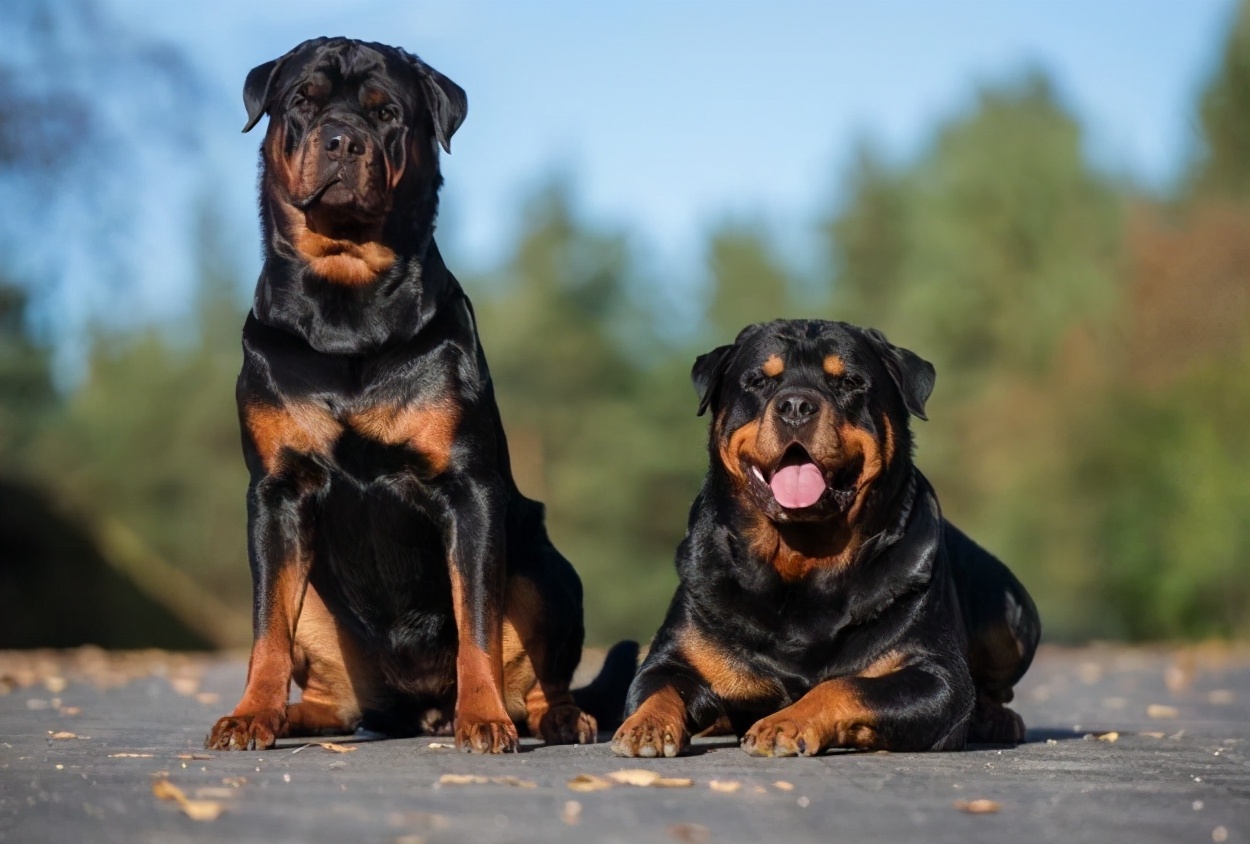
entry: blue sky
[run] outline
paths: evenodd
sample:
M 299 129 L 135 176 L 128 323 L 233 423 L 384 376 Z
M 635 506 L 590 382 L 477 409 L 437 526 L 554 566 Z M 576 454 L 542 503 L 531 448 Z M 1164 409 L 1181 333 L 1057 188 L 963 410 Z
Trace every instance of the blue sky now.
M 318 2 L 105 0 L 105 6 L 129 26 L 182 47 L 206 78 L 213 103 L 198 131 L 212 157 L 204 179 L 237 229 L 248 276 L 257 270 L 254 167 L 260 132 L 242 136 L 241 86 L 248 70 L 310 36 L 340 34 L 398 44 L 416 52 L 467 89 L 471 109 L 445 163 L 444 215 L 439 237 L 455 269 L 486 269 L 497 263 L 510 239 L 522 198 L 556 171 L 572 179 L 580 208 L 595 222 L 628 229 L 655 263 L 683 279 L 700 272 L 702 236 L 726 217 L 750 216 L 770 227 L 800 263 L 815 221 L 837 203 L 840 176 L 857 139 L 870 136 L 889 157 L 904 158 L 924 147 L 937 123 L 970 104 L 977 84 L 1009 79 L 1030 66 L 1044 70 L 1086 128 L 1090 159 L 1105 169 L 1161 187 L 1173 179 L 1196 138 L 1193 102 L 1215 61 L 1232 8 L 1230 0 L 1063 0 L 816 2 Z M 178 260 L 142 284 L 153 311 L 177 306 Z M 189 186 L 188 175 L 168 173 L 169 163 L 154 158 L 149 179 Z M 154 209 L 153 232 L 182 220 L 173 210 Z

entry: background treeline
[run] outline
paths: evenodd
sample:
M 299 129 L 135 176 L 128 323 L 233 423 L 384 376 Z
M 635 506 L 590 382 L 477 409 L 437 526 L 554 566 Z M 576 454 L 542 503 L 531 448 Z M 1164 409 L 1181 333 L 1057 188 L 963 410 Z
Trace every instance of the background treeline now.
M 1037 597 L 1052 640 L 1250 635 L 1250 54 L 1250 3 L 1242 2 L 1197 108 L 1200 143 L 1182 180 L 1163 196 L 1094 167 L 1083 152 L 1082 128 L 1039 71 L 982 88 L 970 107 L 941 121 L 920 153 L 905 160 L 885 159 L 866 141 L 819 230 L 825 253 L 815 269 L 789 259 L 765 220 L 733 220 L 712 231 L 705 246 L 707 277 L 683 288 L 700 297 L 701 318 L 680 326 L 666 309 L 678 284 L 647 265 L 629 233 L 591 225 L 578 211 L 567 183 L 555 178 L 521 209 L 519 233 L 505 263 L 483 276 L 459 275 L 476 303 L 522 490 L 547 502 L 551 532 L 586 581 L 589 640 L 650 636 L 675 585 L 671 557 L 705 466 L 705 421 L 697 418 L 687 372 L 696 354 L 731 338 L 745 323 L 783 316 L 821 316 L 872 325 L 934 362 L 940 377 L 926 423 L 918 423 L 918 462 L 935 483 L 947 514 L 1009 562 Z M 0 279 L 0 491 L 10 502 L 35 500 L 89 538 L 102 565 L 122 574 L 211 643 L 245 643 L 250 586 L 244 552 L 243 471 L 232 397 L 247 280 L 239 278 L 210 205 L 197 222 L 199 301 L 192 324 L 93 331 L 87 373 L 67 390 L 53 389 L 49 349 L 29 331 L 41 287 Z M 27 125 L 39 96 L 0 70 L 0 178 L 56 180 L 86 157 L 52 158 Z M 29 537 L 48 526 L 4 504 L 0 582 L 15 583 L 19 547 L 49 568 L 71 564 Z M 90 139 L 91 104 L 69 104 L 36 131 L 54 136 L 79 119 Z M 2 601 L 26 604 L 26 617 L 56 614 L 56 595 L 14 595 Z

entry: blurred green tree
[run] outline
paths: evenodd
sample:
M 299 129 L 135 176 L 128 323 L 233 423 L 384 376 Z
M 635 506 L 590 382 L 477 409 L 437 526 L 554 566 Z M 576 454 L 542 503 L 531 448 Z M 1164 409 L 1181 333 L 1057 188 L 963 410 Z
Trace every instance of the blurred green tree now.
M 514 471 L 522 491 L 547 503 L 551 537 L 579 570 L 585 585 L 588 635 L 591 641 L 649 635 L 658 625 L 675 582 L 671 556 L 684 524 L 680 515 L 693 495 L 699 439 L 689 396 L 684 396 L 687 416 L 671 412 L 674 387 L 661 354 L 655 373 L 626 352 L 622 330 L 630 320 L 626 292 L 637 276 L 629 246 L 623 235 L 592 230 L 578 220 L 571 206 L 568 186 L 555 182 L 530 199 L 522 215 L 526 223 L 511 257 L 495 278 L 464 280 L 474 302 L 510 445 Z
M 28 297 L 23 289 L 0 280 L 0 476 L 8 474 L 31 474 L 38 470 L 27 460 L 30 443 L 58 407 L 59 401 L 52 382 L 48 350 L 34 341 L 29 332 L 27 309 Z
M 245 548 L 245 494 L 247 479 L 241 456 L 233 393 L 241 358 L 238 335 L 245 314 L 239 303 L 237 273 L 222 257 L 230 252 L 218 238 L 219 226 L 210 209 L 201 214 L 199 237 L 200 293 L 195 312 L 177 334 L 151 328 L 137 334 L 96 336 L 88 373 L 69 397 L 61 414 L 44 428 L 32 448 L 32 457 L 64 506 L 103 528 L 117 527 L 138 550 L 126 556 L 159 568 L 173 567 L 234 607 L 247 607 L 251 599 Z M 130 572 L 142 580 L 145 572 Z
M 908 244 L 908 188 L 905 175 L 882 161 L 873 144 L 867 139 L 860 141 L 843 187 L 847 199 L 845 206 L 822 225 L 827 262 L 833 273 L 830 283 L 834 305 L 834 318 L 852 323 L 883 328 L 896 326 L 901 318 L 896 314 L 906 280 L 904 263 Z
M 1079 123 L 1061 107 L 1045 77 L 1033 72 L 1014 83 L 981 90 L 971 110 L 940 126 L 932 146 L 913 162 L 889 167 L 864 146 L 847 178 L 849 202 L 824 225 L 832 259 L 833 316 L 883 329 L 892 340 L 932 360 L 938 370 L 937 388 L 929 406 L 930 425 L 916 424 L 920 466 L 937 486 L 946 511 L 992 549 L 1004 555 L 1038 595 L 1046 617 L 1067 598 L 1070 563 L 1051 555 L 1055 545 L 1037 538 L 1016 505 L 1026 500 L 1044 525 L 1060 522 L 1063 479 L 1055 476 L 1055 466 L 1064 465 L 1062 396 L 1084 382 L 1069 379 L 1069 359 L 1098 351 L 1105 321 L 1118 304 L 1118 265 L 1124 205 L 1118 186 L 1097 174 L 1084 159 Z M 1057 493 L 1053 501 L 1038 498 L 1041 490 Z
M 709 347 L 730 342 L 744 326 L 752 323 L 796 316 L 794 282 L 788 270 L 774 253 L 772 245 L 763 233 L 766 229 L 761 221 L 726 223 L 712 233 L 707 251 L 707 263 L 712 282 L 707 318 L 710 337 L 704 338 Z
M 1195 163 L 1191 186 L 1193 192 L 1201 196 L 1229 198 L 1243 201 L 1250 200 L 1250 78 L 1250 0 L 1241 0 L 1235 8 L 1217 70 L 1201 96 L 1199 108 L 1203 149 Z

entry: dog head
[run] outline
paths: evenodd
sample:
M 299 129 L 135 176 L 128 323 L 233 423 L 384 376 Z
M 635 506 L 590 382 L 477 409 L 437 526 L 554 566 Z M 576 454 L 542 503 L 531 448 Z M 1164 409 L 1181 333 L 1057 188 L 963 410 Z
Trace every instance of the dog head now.
M 833 522 L 855 525 L 867 517 L 874 495 L 905 481 L 911 460 L 909 414 L 924 419 L 924 405 L 934 386 L 934 367 L 911 352 L 890 344 L 880 332 L 838 322 L 795 320 L 752 325 L 742 331 L 735 342 L 698 357 L 691 374 L 700 399 L 699 413 L 713 410 L 710 448 L 713 473 L 722 473 L 746 507 L 775 525 Z
M 266 112 L 271 118 L 262 149 L 262 191 L 273 207 L 273 221 L 298 255 L 321 277 L 344 284 L 367 283 L 392 264 L 411 238 L 413 221 L 434 215 L 438 184 L 438 145 L 450 152 L 450 139 L 467 114 L 464 90 L 413 55 L 399 48 L 341 38 L 320 38 L 305 42 L 284 56 L 252 69 L 243 88 L 249 132 Z

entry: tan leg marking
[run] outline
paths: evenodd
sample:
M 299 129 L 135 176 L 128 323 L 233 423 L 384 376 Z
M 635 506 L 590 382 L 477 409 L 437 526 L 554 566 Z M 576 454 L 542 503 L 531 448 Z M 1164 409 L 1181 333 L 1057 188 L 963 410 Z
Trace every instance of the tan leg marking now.
M 677 690 L 669 685 L 649 696 L 617 731 L 612 742 L 612 750 L 616 755 L 631 757 L 675 757 L 688 745 L 689 739 L 686 729 L 686 706 Z
M 813 756 L 832 746 L 872 749 L 880 748 L 881 744 L 875 728 L 877 715 L 864 704 L 861 695 L 863 679 L 884 677 L 901 669 L 906 663 L 905 655 L 890 651 L 868 666 L 855 677 L 838 678 L 818 684 L 794 704 L 757 722 L 743 738 L 742 747 L 753 756 Z
M 285 564 L 279 573 L 269 603 L 267 622 L 254 641 L 249 663 L 246 686 L 243 696 L 231 715 L 218 720 L 205 742 L 206 748 L 221 750 L 262 750 L 272 746 L 276 739 L 287 735 L 287 705 L 294 668 L 292 651 L 294 623 L 299 614 L 304 588 L 305 567 L 294 561 Z
M 314 587 L 309 585 L 306 591 L 302 610 L 296 627 L 294 658 L 294 678 L 303 691 L 301 700 L 288 708 L 289 735 L 314 735 L 320 733 L 350 733 L 359 725 L 363 710 L 380 702 L 382 689 L 380 676 L 367 659 L 358 643 L 345 626 L 335 619 Z
M 458 633 L 458 646 L 456 667 L 457 687 L 455 726 L 455 743 L 458 748 L 475 752 L 496 753 L 516 750 L 518 743 L 516 728 L 505 707 L 502 695 L 503 689 L 502 618 L 498 628 L 489 635 L 494 654 L 478 645 L 472 632 L 472 608 L 467 605 L 464 586 L 459 573 L 452 564 L 450 574 L 454 610 Z

